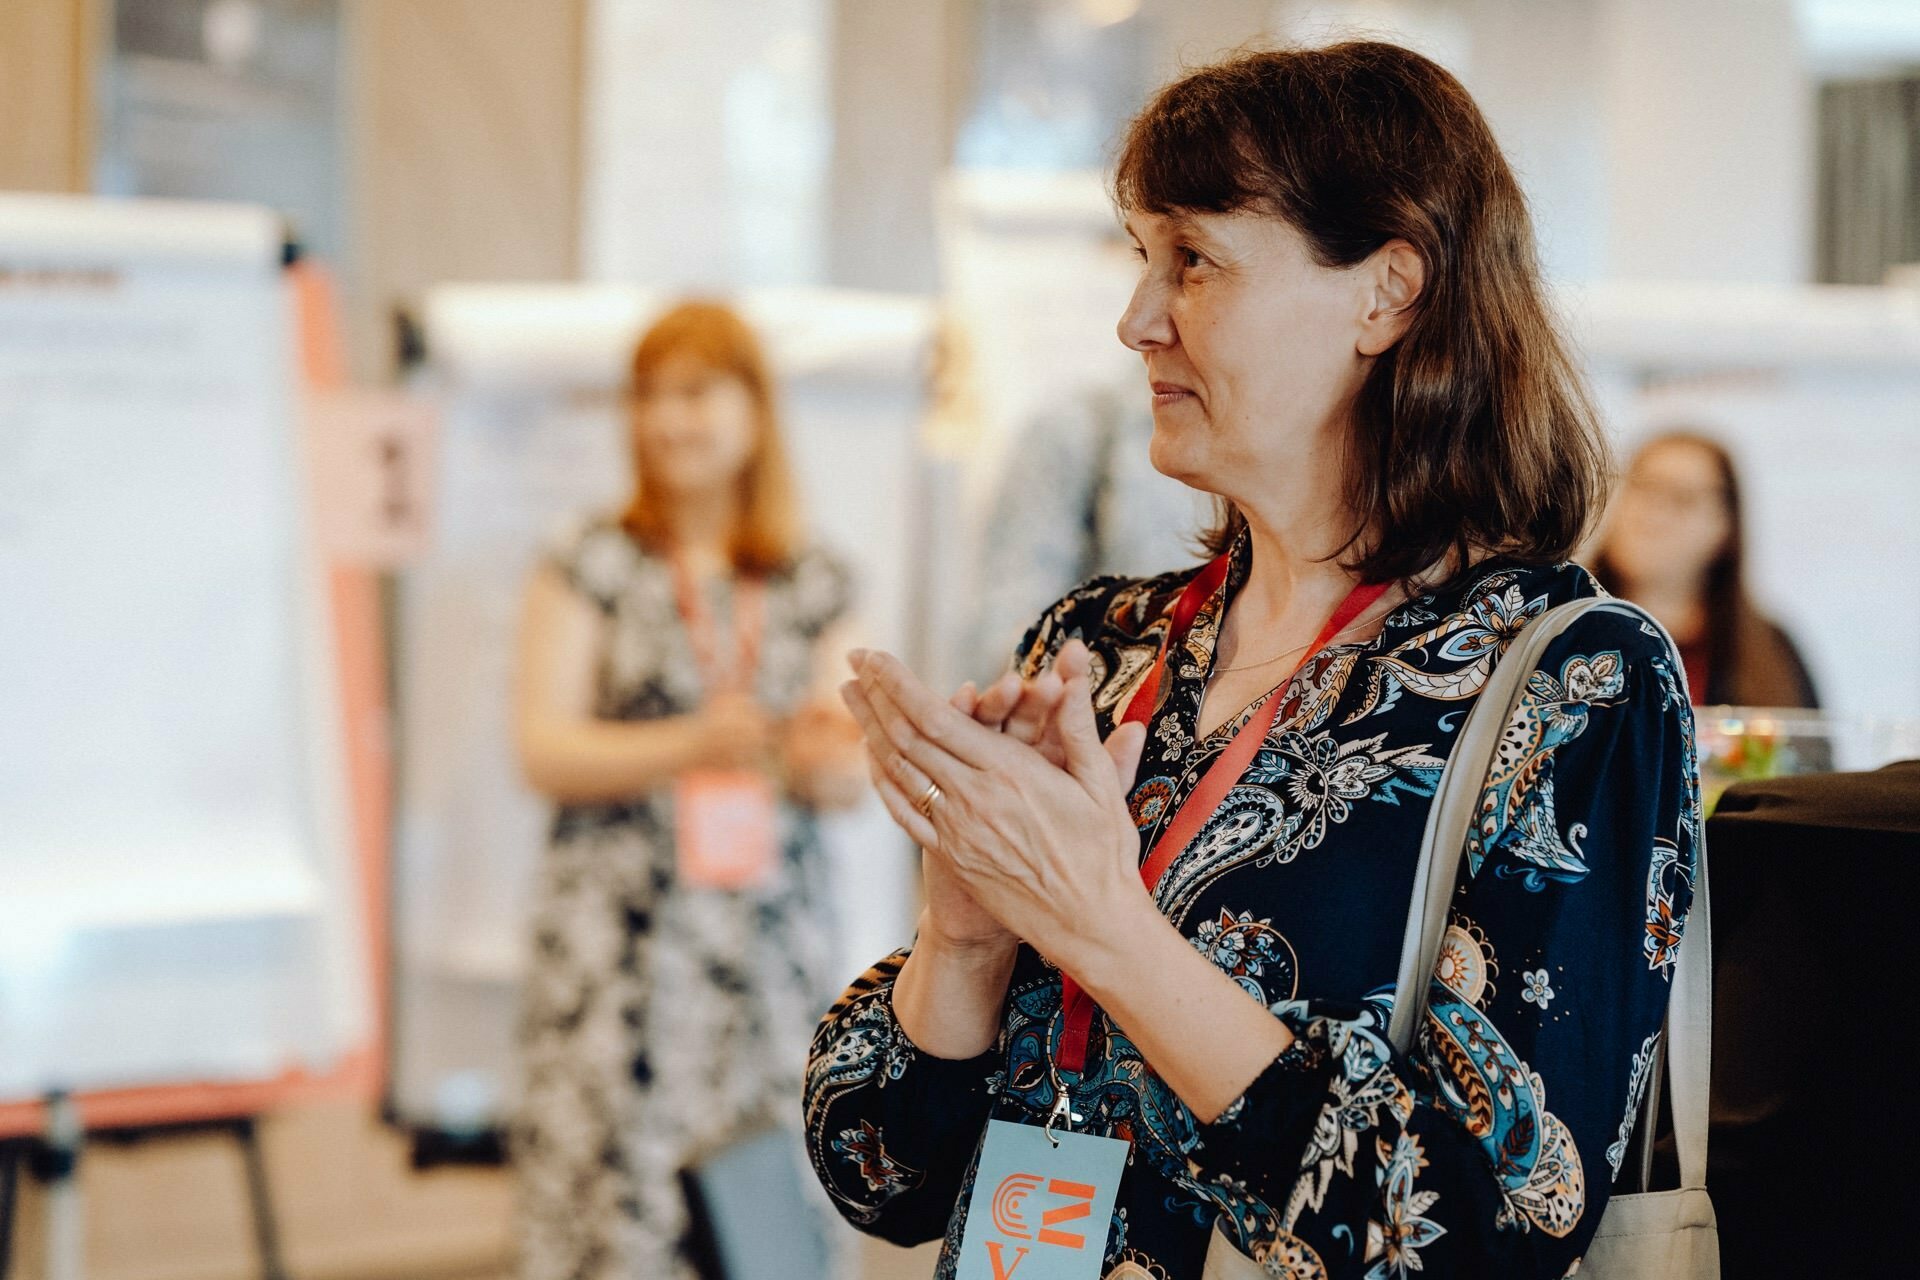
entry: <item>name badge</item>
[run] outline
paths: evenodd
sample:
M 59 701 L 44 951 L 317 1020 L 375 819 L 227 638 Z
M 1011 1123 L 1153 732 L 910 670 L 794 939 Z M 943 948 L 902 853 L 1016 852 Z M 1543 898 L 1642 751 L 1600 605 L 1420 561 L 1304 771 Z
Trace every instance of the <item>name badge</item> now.
M 989 1126 L 971 1199 L 956 1274 L 957 1280 L 1095 1280 L 1099 1277 L 1118 1187 L 1130 1145 L 1119 1139 L 1056 1131 L 1057 1148 L 1042 1128 L 992 1119 Z
M 770 782 L 759 774 L 748 772 L 699 771 L 680 776 L 675 785 L 676 861 L 680 882 L 693 887 L 732 890 L 750 889 L 770 879 L 776 863 L 778 840 L 776 799 Z

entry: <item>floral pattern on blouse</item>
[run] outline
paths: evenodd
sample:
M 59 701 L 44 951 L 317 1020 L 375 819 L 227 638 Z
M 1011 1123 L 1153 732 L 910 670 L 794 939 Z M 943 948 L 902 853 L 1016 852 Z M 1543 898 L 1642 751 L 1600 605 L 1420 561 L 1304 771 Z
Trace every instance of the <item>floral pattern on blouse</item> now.
M 1197 949 L 1290 1028 L 1296 1039 L 1215 1122 L 1200 1123 L 1117 1026 L 1096 1012 L 1085 1072 L 1067 1083 L 1084 1130 L 1129 1140 L 1132 1148 L 1105 1246 L 1104 1277 L 1198 1277 L 1215 1226 L 1275 1277 L 1566 1276 L 1590 1241 L 1623 1158 L 1657 1043 L 1700 848 L 1700 812 L 1691 717 L 1673 654 L 1659 635 L 1621 614 L 1588 614 L 1549 644 L 1507 726 L 1469 838 L 1424 1021 L 1411 1056 L 1392 1051 L 1385 1035 L 1419 844 L 1442 770 L 1475 698 L 1515 636 L 1554 605 L 1601 592 L 1585 569 L 1492 559 L 1396 610 L 1374 640 L 1325 649 L 1296 674 L 1255 761 L 1154 889 L 1159 908 Z M 945 1238 L 938 1276 L 953 1275 L 978 1147 L 988 1118 L 1042 1124 L 1055 1098 L 1050 1064 L 1063 1028 L 1059 973 L 1031 948 L 1020 948 L 996 1046 L 973 1061 L 944 1061 L 920 1052 L 897 1026 L 889 996 L 907 951 L 886 958 L 850 987 L 814 1034 L 804 1112 L 814 1168 L 843 1214 L 865 1229 L 903 1244 Z M 1150 666 L 1185 574 L 1090 581 L 1044 613 L 1017 656 L 1024 673 L 1035 674 L 1070 637 L 1092 648 L 1095 710 L 1106 733 Z M 1244 538 L 1227 579 L 1175 655 L 1130 799 L 1143 857 L 1246 715 L 1197 741 L 1194 729 L 1222 615 L 1247 574 Z

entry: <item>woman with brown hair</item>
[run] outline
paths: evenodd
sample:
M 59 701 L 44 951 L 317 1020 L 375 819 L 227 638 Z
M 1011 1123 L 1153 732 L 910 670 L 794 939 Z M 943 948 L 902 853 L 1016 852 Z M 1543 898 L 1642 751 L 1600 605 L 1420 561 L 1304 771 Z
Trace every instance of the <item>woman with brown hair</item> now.
M 818 1176 L 854 1223 L 899 1242 L 946 1237 L 939 1274 L 1191 1279 L 1258 1264 L 1275 1277 L 1565 1276 L 1585 1253 L 1622 1162 L 1661 1026 L 1698 851 L 1697 774 L 1682 673 L 1659 632 L 1615 613 L 1582 616 L 1533 665 L 1476 809 L 1419 1040 L 1404 1056 L 1387 1032 L 1416 865 L 1439 778 L 1468 713 L 1509 645 L 1550 608 L 1601 590 L 1569 557 L 1600 505 L 1608 466 L 1593 410 L 1544 305 L 1523 197 L 1479 110 L 1447 71 L 1398 46 L 1361 42 L 1240 55 L 1171 84 L 1135 120 L 1119 155 L 1116 198 L 1143 265 L 1118 335 L 1143 358 L 1156 468 L 1222 500 L 1207 565 L 1143 579 L 1096 578 L 1043 613 L 1000 684 L 943 702 L 890 656 L 858 652 L 847 690 L 891 814 L 922 845 L 927 897 L 915 945 L 882 961 L 848 990 L 816 1032 L 805 1094 L 807 1136 Z
M 1675 430 L 1661 433 L 1642 444 L 1627 468 L 1593 564 L 1594 574 L 1610 592 L 1645 606 L 1677 640 L 1694 704 L 1818 708 L 1818 699 L 1807 668 L 1787 634 L 1755 608 L 1744 581 L 1745 541 L 1741 488 L 1731 455 L 1718 441 L 1698 432 Z
M 830 697 L 845 637 L 827 638 L 848 607 L 848 576 L 838 562 L 801 540 L 768 365 L 751 330 L 727 307 L 694 301 L 669 310 L 643 336 L 632 359 L 631 442 L 638 483 L 625 513 L 583 520 L 550 545 L 527 590 L 519 658 L 518 739 L 525 774 L 557 807 L 538 882 L 522 1032 L 523 1097 L 511 1138 L 521 1197 L 521 1275 L 531 1280 L 694 1276 L 679 1172 L 700 1157 L 766 1123 L 788 1120 L 808 1027 L 824 1006 L 831 937 L 823 858 L 809 810 L 850 800 L 861 790 L 858 732 Z

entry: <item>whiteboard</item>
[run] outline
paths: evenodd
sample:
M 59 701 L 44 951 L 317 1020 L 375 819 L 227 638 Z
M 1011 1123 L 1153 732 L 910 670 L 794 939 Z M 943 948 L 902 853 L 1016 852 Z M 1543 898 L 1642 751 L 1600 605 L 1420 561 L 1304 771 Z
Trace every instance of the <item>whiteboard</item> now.
M 496 1125 L 515 1091 L 513 1039 L 535 868 L 545 846 L 551 806 L 524 784 L 511 742 L 510 691 L 520 600 L 538 548 L 568 516 L 624 505 L 632 477 L 617 398 L 635 341 L 668 298 L 636 287 L 605 284 L 442 285 L 426 296 L 421 317 L 428 358 L 415 389 L 438 398 L 441 422 L 428 549 L 398 580 L 395 684 L 400 727 L 395 864 L 390 1109 L 406 1123 L 459 1133 Z M 932 309 L 923 299 L 821 289 L 750 290 L 740 308 L 764 338 L 780 384 L 784 426 L 810 532 L 853 564 L 864 639 L 899 652 L 910 644 L 913 511 Z M 878 804 L 823 820 L 823 837 L 836 870 L 839 966 L 848 977 L 908 939 L 918 859 Z
M 276 217 L 253 207 L 49 196 L 0 196 L 0 608 L 0 884 L 0 1095 L 274 1077 L 289 1068 L 324 1070 L 369 1031 L 359 927 L 350 893 L 338 730 L 317 567 L 305 535 L 295 422 L 293 344 Z

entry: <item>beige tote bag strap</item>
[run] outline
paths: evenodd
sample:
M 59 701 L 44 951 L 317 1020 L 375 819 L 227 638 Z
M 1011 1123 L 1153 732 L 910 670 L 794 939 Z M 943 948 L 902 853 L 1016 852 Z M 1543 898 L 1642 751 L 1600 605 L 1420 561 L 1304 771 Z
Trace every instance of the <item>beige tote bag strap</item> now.
M 1701 834 L 1692 903 L 1683 929 L 1670 996 L 1666 1058 L 1681 1184 L 1685 1188 L 1705 1188 L 1707 1171 L 1712 1027 L 1712 954 L 1707 851 Z M 1650 1136 L 1657 1118 L 1649 1106 L 1638 1122 Z

